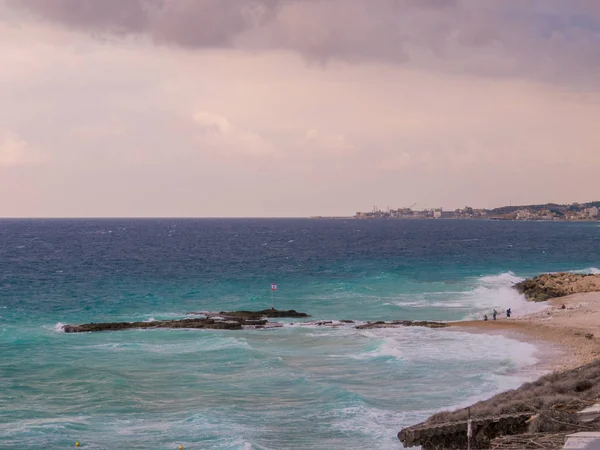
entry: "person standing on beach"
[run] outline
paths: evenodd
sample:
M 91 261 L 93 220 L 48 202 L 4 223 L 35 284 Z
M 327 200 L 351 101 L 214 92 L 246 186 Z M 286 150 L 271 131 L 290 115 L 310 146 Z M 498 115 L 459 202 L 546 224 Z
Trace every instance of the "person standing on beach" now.
M 511 314 L 511 308 L 508 308 L 506 311 L 507 318 L 510 318 Z
M 497 312 L 494 308 L 493 313 L 493 320 L 495 321 L 497 316 Z

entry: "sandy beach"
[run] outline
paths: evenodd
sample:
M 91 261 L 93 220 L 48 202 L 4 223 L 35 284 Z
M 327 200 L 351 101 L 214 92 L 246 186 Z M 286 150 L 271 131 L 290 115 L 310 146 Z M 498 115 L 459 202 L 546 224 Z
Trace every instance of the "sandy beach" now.
M 567 370 L 591 362 L 600 357 L 600 292 L 590 292 L 570 295 L 549 300 L 547 309 L 536 313 L 520 317 L 506 318 L 504 314 L 494 322 L 491 318 L 487 321 L 467 321 L 451 323 L 452 328 L 464 331 L 479 333 L 499 333 L 505 336 L 521 340 L 552 344 L 556 351 L 544 352 L 549 355 L 547 363 L 553 370 Z

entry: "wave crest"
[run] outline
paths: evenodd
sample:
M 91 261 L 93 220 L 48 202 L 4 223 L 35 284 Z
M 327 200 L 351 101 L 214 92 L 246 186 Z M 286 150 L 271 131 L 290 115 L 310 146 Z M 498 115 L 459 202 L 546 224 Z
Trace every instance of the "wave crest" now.
M 600 273 L 600 269 L 595 267 L 588 267 L 588 268 L 577 270 L 569 271 L 569 273 L 582 274 L 586 274 L 599 275 Z

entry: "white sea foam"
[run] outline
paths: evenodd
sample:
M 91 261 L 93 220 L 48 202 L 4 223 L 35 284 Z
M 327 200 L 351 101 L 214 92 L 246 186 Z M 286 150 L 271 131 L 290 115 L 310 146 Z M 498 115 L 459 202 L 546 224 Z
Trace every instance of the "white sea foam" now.
M 157 321 L 156 320 L 156 319 L 152 317 L 148 318 L 148 319 L 143 322 L 145 322 L 149 323 Z
M 473 289 L 464 294 L 463 299 L 474 308 L 478 309 L 470 314 L 468 318 L 480 318 L 484 311 L 489 313 L 493 308 L 498 310 L 501 316 L 507 308 L 511 308 L 514 316 L 521 316 L 538 312 L 548 308 L 548 305 L 544 302 L 532 302 L 526 301 L 524 296 L 518 293 L 513 287 L 516 283 L 524 280 L 511 272 L 506 272 L 493 276 L 485 276 L 478 279 Z M 589 274 L 600 274 L 600 269 L 593 267 L 569 271 L 572 273 Z
M 521 369 L 535 365 L 538 361 L 537 355 L 538 349 L 532 344 L 514 340 L 498 335 L 481 335 L 457 331 L 437 330 L 419 327 L 361 330 L 358 333 L 376 343 L 376 348 L 370 347 L 356 358 L 363 359 L 386 356 L 408 360 L 414 362 L 457 361 L 472 362 L 477 361 L 506 362 L 508 367 L 514 370 Z
M 584 269 L 569 271 L 567 272 L 578 274 L 591 274 L 596 275 L 600 274 L 600 269 L 595 267 L 590 267 Z
M 337 320 L 327 319 L 322 320 L 316 320 L 300 322 L 275 322 L 281 324 L 285 327 L 294 327 L 317 328 L 323 329 L 344 328 L 354 328 L 358 325 L 362 324 L 364 322 L 356 321 L 350 323 L 344 322 Z
M 54 326 L 55 331 L 60 332 L 64 332 L 64 328 L 65 324 L 59 322 Z
M 216 352 L 224 350 L 231 350 L 236 349 L 253 350 L 245 338 L 224 338 L 220 336 L 206 334 L 207 339 L 193 340 L 187 340 L 176 343 L 150 343 L 143 340 L 144 338 L 135 341 L 115 342 L 104 343 L 92 345 L 88 348 L 103 349 L 107 349 L 111 351 L 122 352 L 134 351 L 135 353 L 143 352 L 159 354 L 179 355 L 202 352 Z
M 396 338 L 390 337 L 386 337 L 381 340 L 378 345 L 376 349 L 370 351 L 360 356 L 359 355 L 359 359 L 363 359 L 383 357 L 391 357 L 397 359 L 402 359 L 405 355 L 400 344 Z
M 481 318 L 483 313 L 491 314 L 493 309 L 497 309 L 501 317 L 509 307 L 515 316 L 520 316 L 540 311 L 548 307 L 543 303 L 527 302 L 523 295 L 519 294 L 512 286 L 524 279 L 509 271 L 495 275 L 489 275 L 467 280 L 471 286 L 466 285 L 464 291 L 443 291 L 413 294 L 403 294 L 401 300 L 387 302 L 386 305 L 392 305 L 404 308 L 422 308 L 461 309 L 468 311 L 465 318 Z
M 357 430 L 363 430 L 370 435 L 377 444 L 377 449 L 397 449 L 399 446 L 395 433 L 389 431 L 398 429 L 402 426 L 417 422 L 426 418 L 427 414 L 415 414 L 408 412 L 398 412 L 378 409 L 364 405 L 359 406 L 351 406 L 332 411 L 330 414 L 334 416 L 333 427 L 345 433 L 351 433 Z
M 512 287 L 518 282 L 523 281 L 523 278 L 517 276 L 512 272 L 507 272 L 492 276 L 485 276 L 477 279 L 474 288 L 464 294 L 463 299 L 470 305 L 473 311 L 468 318 L 480 318 L 484 312 L 490 313 L 492 309 L 497 309 L 501 317 L 506 309 L 510 308 L 514 316 L 520 316 L 533 313 L 538 312 L 548 307 L 544 302 L 527 302 L 524 296 L 517 291 Z
M 447 302 L 428 302 L 425 298 L 425 300 L 419 302 L 415 301 L 401 302 L 403 301 L 398 302 L 384 303 L 384 305 L 392 305 L 401 307 L 424 308 L 430 308 L 434 307 L 445 308 L 464 308 L 470 305 L 464 302 L 449 301 Z

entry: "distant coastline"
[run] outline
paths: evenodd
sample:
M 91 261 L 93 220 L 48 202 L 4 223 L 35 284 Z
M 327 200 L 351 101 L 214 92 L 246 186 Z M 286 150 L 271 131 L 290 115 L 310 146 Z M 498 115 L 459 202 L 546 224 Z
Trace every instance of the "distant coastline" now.
M 600 221 L 600 201 L 594 201 L 585 203 L 559 204 L 551 203 L 534 205 L 504 206 L 492 209 L 478 209 L 467 206 L 463 208 L 452 210 L 444 210 L 444 208 L 418 209 L 413 210 L 414 205 L 402 208 L 382 210 L 376 207 L 370 212 L 358 212 L 352 216 L 311 216 L 310 219 L 346 219 L 461 219 L 498 220 L 541 221 Z

